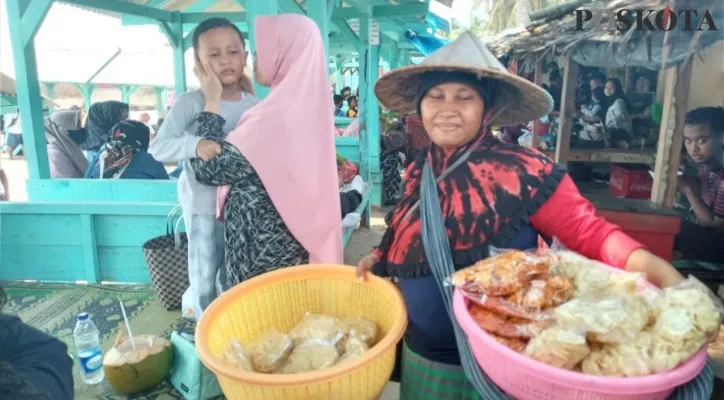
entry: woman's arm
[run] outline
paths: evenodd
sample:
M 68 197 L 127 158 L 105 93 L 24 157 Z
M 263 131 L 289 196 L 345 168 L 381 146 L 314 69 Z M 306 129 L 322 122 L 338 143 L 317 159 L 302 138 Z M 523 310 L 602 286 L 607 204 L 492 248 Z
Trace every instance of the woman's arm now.
M 667 262 L 646 250 L 644 246 L 623 233 L 619 227 L 595 215 L 595 207 L 582 196 L 569 176 L 565 175 L 555 192 L 531 218 L 531 223 L 541 234 L 549 238 L 556 237 L 568 248 L 585 256 L 628 271 L 644 273 L 649 281 L 657 286 L 664 287 L 681 282 L 683 278 L 676 269 Z
M 221 148 L 221 153 L 217 156 L 207 161 L 197 158 L 192 159 L 190 163 L 195 175 L 197 181 L 203 184 L 214 186 L 226 185 L 235 183 L 247 177 L 253 170 L 247 159 L 232 145 L 223 141 L 224 135 L 222 128 L 225 122 L 223 118 L 217 114 L 205 111 L 198 115 L 196 119 L 199 125 L 197 135 L 207 140 L 211 140 L 219 144 Z

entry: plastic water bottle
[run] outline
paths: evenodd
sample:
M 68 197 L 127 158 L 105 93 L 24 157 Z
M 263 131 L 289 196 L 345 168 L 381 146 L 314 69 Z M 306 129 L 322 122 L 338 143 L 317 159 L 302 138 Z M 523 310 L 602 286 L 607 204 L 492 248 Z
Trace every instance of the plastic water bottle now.
M 77 323 L 74 332 L 74 338 L 77 350 L 80 369 L 83 381 L 87 384 L 95 384 L 101 382 L 104 378 L 104 371 L 102 367 L 102 354 L 99 337 L 99 332 L 95 324 L 89 317 L 88 312 L 82 312 L 77 315 Z

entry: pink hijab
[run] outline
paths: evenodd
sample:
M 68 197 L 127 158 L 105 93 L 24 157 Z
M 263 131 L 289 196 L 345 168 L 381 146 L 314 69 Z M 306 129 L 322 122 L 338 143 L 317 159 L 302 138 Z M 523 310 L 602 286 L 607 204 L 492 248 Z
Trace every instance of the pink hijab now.
M 262 181 L 274 204 L 290 231 L 310 254 L 310 263 L 343 263 L 343 258 L 334 128 L 332 110 L 332 98 L 329 92 L 326 58 L 320 31 L 314 21 L 304 16 L 290 14 L 275 16 L 260 16 L 256 18 L 255 29 L 257 65 L 271 83 L 271 91 L 265 99 L 245 113 L 234 130 L 226 137 L 226 141 L 235 146 L 247 158 Z M 217 196 L 217 214 L 220 218 L 230 187 L 224 186 L 219 188 Z

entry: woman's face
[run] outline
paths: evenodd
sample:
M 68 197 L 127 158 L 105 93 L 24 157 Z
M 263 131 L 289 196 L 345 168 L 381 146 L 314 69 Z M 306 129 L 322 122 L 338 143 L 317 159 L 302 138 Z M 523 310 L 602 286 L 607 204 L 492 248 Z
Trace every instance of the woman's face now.
M 444 83 L 430 89 L 423 98 L 421 104 L 421 116 L 424 127 L 435 144 L 444 148 L 456 148 L 468 143 L 479 133 L 482 123 L 484 108 L 484 102 L 476 90 L 466 85 L 458 83 Z
M 611 96 L 615 94 L 616 88 L 615 84 L 611 81 L 607 81 L 604 87 L 604 92 L 606 95 L 607 96 Z
M 255 78 L 256 83 L 262 86 L 269 87 L 270 83 L 264 73 L 260 67 L 258 63 L 258 58 L 255 52 L 253 58 L 254 80 Z
M 243 73 L 246 63 L 247 53 L 239 35 L 234 29 L 226 27 L 215 28 L 203 33 L 199 38 L 197 55 L 202 62 L 208 62 L 212 69 L 219 79 L 224 87 L 237 85 Z

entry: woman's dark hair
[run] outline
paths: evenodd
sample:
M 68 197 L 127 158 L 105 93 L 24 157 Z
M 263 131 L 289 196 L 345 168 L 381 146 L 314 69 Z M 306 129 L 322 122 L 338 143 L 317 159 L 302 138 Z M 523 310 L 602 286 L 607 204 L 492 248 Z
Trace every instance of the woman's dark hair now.
M 198 51 L 199 39 L 205 33 L 213 29 L 220 28 L 226 28 L 233 29 L 238 34 L 243 46 L 245 47 L 245 37 L 238 27 L 229 20 L 222 17 L 212 17 L 201 22 L 194 30 L 192 38 L 192 44 L 194 51 Z
M 693 125 L 709 124 L 711 134 L 715 136 L 722 136 L 724 133 L 724 107 L 715 107 L 711 106 L 709 107 L 701 107 L 688 112 L 685 120 L 686 124 Z
M 0 312 L 2 309 L 7 301 L 7 296 L 2 287 L 0 285 Z
M 353 101 L 357 101 L 357 97 L 355 96 L 349 96 L 347 99 L 347 104 L 351 106 Z
M 595 71 L 590 74 L 590 78 L 589 81 L 594 81 L 601 82 L 603 85 L 606 81 L 606 76 L 601 72 L 599 71 Z
M 628 110 L 630 108 L 629 105 L 628 99 L 626 98 L 622 83 L 618 78 L 609 78 L 607 82 L 612 82 L 614 86 L 614 93 L 610 96 L 609 104 L 613 104 L 613 102 L 619 98 L 623 100 Z

